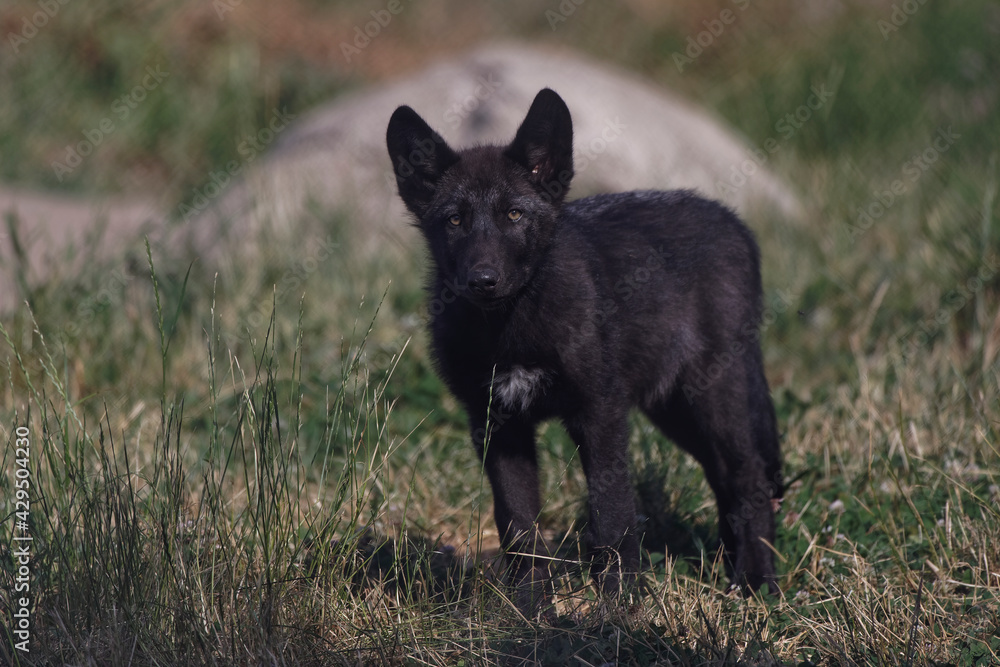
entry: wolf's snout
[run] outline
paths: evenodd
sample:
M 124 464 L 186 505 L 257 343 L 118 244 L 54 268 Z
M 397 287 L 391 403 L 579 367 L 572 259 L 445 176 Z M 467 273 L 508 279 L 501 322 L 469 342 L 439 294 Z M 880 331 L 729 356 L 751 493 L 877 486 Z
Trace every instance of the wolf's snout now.
M 476 267 L 470 271 L 468 279 L 468 287 L 472 293 L 478 296 L 492 296 L 499 281 L 499 274 L 493 267 Z

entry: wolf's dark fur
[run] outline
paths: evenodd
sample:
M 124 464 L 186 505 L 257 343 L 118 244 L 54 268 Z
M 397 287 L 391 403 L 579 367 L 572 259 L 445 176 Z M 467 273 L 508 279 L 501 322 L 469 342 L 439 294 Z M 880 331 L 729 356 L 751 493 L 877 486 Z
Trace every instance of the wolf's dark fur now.
M 721 537 L 733 582 L 753 589 L 775 580 L 773 501 L 782 495 L 782 477 L 776 423 L 758 343 L 762 296 L 758 250 L 751 233 L 729 209 L 685 191 L 620 193 L 563 203 L 573 173 L 571 117 L 562 99 L 548 88 L 537 95 L 512 144 L 453 151 L 410 107 L 398 107 L 388 125 L 387 142 L 401 197 L 415 217 L 429 247 L 434 266 L 429 285 L 433 350 L 440 374 L 467 411 L 474 443 L 484 460 L 494 495 L 495 516 L 522 604 L 530 607 L 540 601 L 546 575 L 544 560 L 530 557 L 546 553 L 535 523 L 540 507 L 534 430 L 542 419 L 560 418 L 577 445 L 588 483 L 590 518 L 586 533 L 594 558 L 592 567 L 606 592 L 635 577 L 640 562 L 633 491 L 628 468 L 628 412 L 636 405 L 672 440 L 699 460 L 718 501 Z

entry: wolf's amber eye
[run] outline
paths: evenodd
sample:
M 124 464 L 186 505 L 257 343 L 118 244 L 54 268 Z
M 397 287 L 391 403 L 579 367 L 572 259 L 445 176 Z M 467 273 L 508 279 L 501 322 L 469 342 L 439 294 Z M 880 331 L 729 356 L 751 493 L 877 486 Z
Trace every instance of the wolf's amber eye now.
M 508 218 L 512 221 L 518 221 L 523 215 L 521 211 L 517 209 L 511 209 L 508 213 Z
M 449 223 L 453 226 L 459 226 L 461 223 L 461 217 L 457 214 L 452 214 L 448 219 Z

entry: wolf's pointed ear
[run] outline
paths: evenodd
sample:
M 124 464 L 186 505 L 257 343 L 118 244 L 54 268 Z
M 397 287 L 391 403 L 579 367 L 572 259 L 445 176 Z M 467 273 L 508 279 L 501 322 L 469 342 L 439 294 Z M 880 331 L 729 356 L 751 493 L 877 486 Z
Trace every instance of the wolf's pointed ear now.
M 400 196 L 408 209 L 419 217 L 424 214 L 434 194 L 439 179 L 447 169 L 459 160 L 458 156 L 432 128 L 409 106 L 399 106 L 392 115 L 387 128 L 386 141 Z
M 565 103 L 560 96 L 547 87 L 537 94 L 513 141 L 505 151 L 506 155 L 529 170 L 532 179 L 555 203 L 559 203 L 568 191 L 573 172 L 572 140 L 573 136 L 571 115 Z

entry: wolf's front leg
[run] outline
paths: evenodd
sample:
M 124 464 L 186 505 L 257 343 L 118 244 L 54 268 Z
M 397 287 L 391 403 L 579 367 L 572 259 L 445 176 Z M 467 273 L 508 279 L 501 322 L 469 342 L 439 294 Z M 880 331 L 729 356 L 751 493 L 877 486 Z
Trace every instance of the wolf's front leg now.
M 536 522 L 540 509 L 539 481 L 534 429 L 534 424 L 514 418 L 491 426 L 488 436 L 484 438 L 485 427 L 472 423 L 473 439 L 484 462 L 494 497 L 494 514 L 506 560 L 508 581 L 514 586 L 515 603 L 521 611 L 530 617 L 534 617 L 550 597 L 547 549 Z
M 634 495 L 629 472 L 627 408 L 620 409 L 590 410 L 567 422 L 568 429 L 578 448 L 588 484 L 589 522 L 587 537 L 593 560 L 591 569 L 603 593 L 613 595 L 620 593 L 623 587 L 633 583 L 638 573 L 640 564 Z

